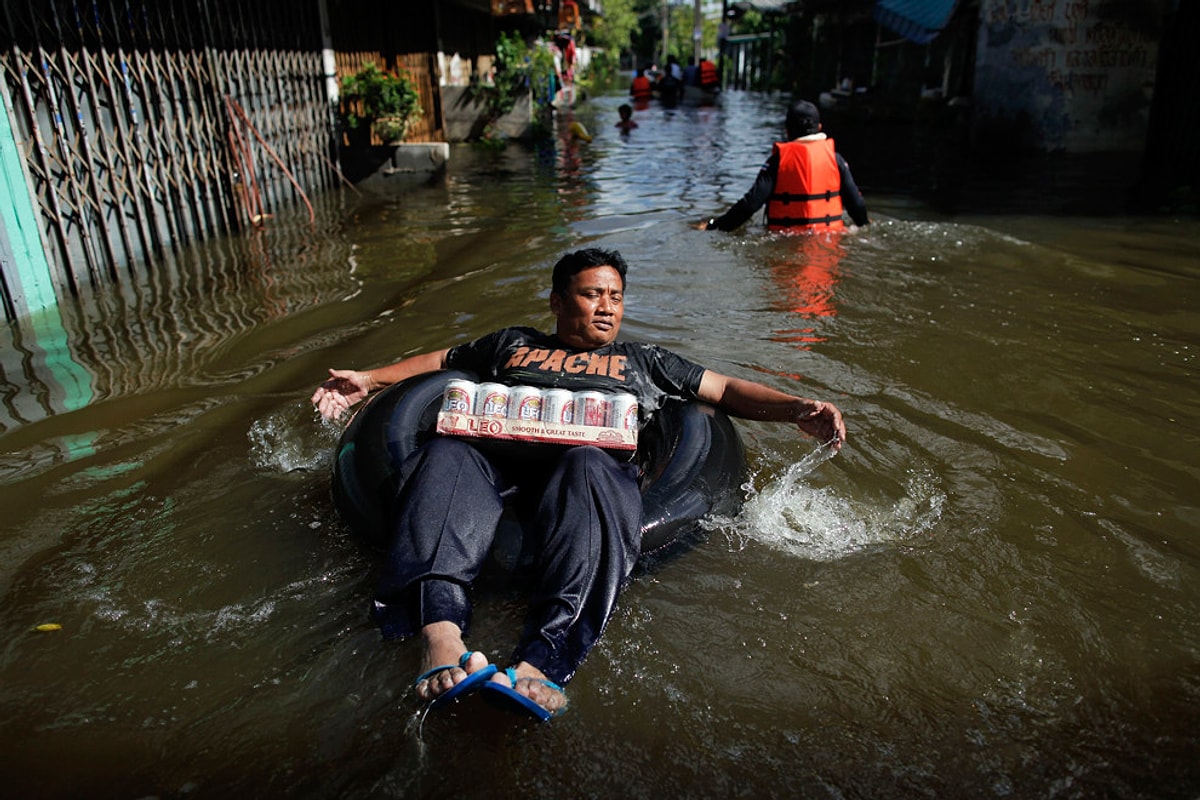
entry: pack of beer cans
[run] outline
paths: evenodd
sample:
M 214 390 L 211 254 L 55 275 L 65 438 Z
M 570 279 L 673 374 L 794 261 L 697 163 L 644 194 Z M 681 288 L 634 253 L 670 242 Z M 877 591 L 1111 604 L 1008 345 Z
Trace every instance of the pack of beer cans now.
M 633 450 L 637 447 L 638 421 L 638 404 L 634 394 L 532 387 L 523 385 L 513 386 L 492 382 L 477 383 L 462 378 L 447 381 L 437 422 L 437 432 L 441 434 L 492 439 L 503 439 L 571 445 L 595 445 L 606 449 Z

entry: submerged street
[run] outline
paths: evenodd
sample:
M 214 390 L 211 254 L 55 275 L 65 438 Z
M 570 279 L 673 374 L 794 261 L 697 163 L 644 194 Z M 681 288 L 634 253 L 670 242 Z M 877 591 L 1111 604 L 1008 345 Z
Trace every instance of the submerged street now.
M 3 335 L 0 434 L 0 621 L 0 768 L 13 797 L 219 797 L 235 792 L 287 797 L 1194 797 L 1200 787 L 1200 542 L 1197 374 L 1200 342 L 1200 224 L 1193 218 L 1080 215 L 1084 183 L 1012 187 L 956 184 L 952 207 L 932 201 L 899 151 L 884 158 L 869 135 L 827 125 L 862 187 L 873 224 L 832 241 L 769 235 L 754 221 L 733 235 L 692 229 L 742 196 L 781 130 L 785 98 L 729 91 L 717 106 L 639 109 L 628 134 L 616 130 L 621 94 L 596 97 L 571 114 L 593 135 L 591 143 L 566 137 L 497 152 L 455 145 L 446 174 L 426 183 L 397 176 L 315 198 L 316 225 L 300 207 L 258 231 L 185 249 L 164 268 Z M 424 718 L 407 689 L 420 664 L 416 645 L 382 641 L 367 615 L 377 557 L 339 519 L 329 495 L 330 458 L 339 433 L 306 402 L 328 367 L 366 369 L 515 324 L 549 327 L 548 273 L 560 254 L 586 245 L 618 249 L 630 264 L 623 338 L 653 341 L 719 371 L 839 404 L 849 441 L 832 460 L 787 426 L 739 422 L 750 474 L 740 515 L 709 520 L 697 545 L 637 575 L 600 644 L 569 685 L 570 712 L 541 727 L 470 701 Z M 521 598 L 480 586 L 469 644 L 501 663 L 521 621 Z

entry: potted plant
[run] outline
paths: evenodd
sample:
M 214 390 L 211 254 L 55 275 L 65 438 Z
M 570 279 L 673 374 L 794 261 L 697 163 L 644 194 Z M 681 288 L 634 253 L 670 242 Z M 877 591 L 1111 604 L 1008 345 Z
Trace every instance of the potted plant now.
M 394 143 L 404 140 L 410 122 L 421 114 L 420 100 L 415 86 L 403 71 L 393 75 L 380 70 L 373 62 L 369 62 L 353 75 L 341 79 L 342 118 L 352 144 L 369 144 L 371 130 L 385 143 Z

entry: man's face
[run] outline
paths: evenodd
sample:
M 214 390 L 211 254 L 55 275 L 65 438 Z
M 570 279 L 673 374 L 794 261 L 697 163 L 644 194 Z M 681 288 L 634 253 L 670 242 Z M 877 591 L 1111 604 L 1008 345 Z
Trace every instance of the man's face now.
M 620 274 L 610 265 L 583 269 L 573 277 L 564 294 L 550 293 L 551 308 L 557 319 L 556 333 L 559 339 L 570 346 L 585 349 L 595 349 L 613 342 L 617 337 L 623 316 L 623 292 Z

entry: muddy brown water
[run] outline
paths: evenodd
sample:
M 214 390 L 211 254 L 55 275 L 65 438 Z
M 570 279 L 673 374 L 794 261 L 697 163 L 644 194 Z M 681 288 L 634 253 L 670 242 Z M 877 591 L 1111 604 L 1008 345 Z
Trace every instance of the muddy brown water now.
M 317 225 L 300 209 L 273 219 L 264 231 L 187 249 L 157 273 L 7 332 L 0 348 L 0 624 L 0 776 L 10 797 L 1045 797 L 1194 798 L 1200 790 L 1200 406 L 1195 389 L 1200 356 L 1200 226 L 1194 218 L 1024 214 L 1009 192 L 1005 214 L 938 210 L 875 171 L 876 158 L 849 152 L 875 223 L 828 246 L 767 235 L 754 224 L 731 236 L 688 227 L 730 205 L 748 186 L 780 126 L 782 99 L 732 92 L 718 108 L 642 109 L 629 136 L 616 131 L 618 96 L 598 97 L 576 112 L 595 139 L 487 152 L 456 146 L 446 176 L 427 183 L 390 181 L 317 199 Z M 624 337 L 656 341 L 723 372 L 837 402 L 847 417 L 849 445 L 832 461 L 813 456 L 815 443 L 782 426 L 740 423 L 751 474 L 741 515 L 710 520 L 699 544 L 635 580 L 602 642 L 569 686 L 570 713 L 541 727 L 470 702 L 424 719 L 405 691 L 420 662 L 416 645 L 381 641 L 367 616 L 375 559 L 338 518 L 329 497 L 329 460 L 338 430 L 317 420 L 305 400 L 328 367 L 369 367 L 516 323 L 549 326 L 548 271 L 561 253 L 587 244 L 621 249 L 631 264 Z M 482 590 L 469 643 L 503 662 L 520 621 L 520 596 Z

